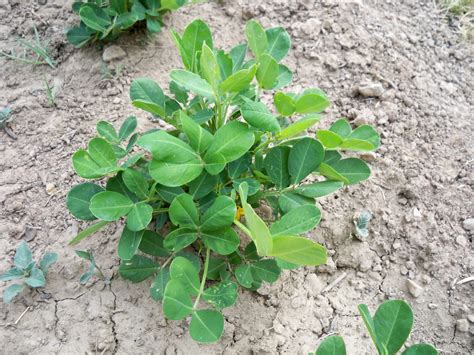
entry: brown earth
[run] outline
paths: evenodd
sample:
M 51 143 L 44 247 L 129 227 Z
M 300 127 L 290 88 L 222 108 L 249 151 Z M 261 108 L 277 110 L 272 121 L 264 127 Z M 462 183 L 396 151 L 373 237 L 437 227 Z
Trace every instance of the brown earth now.
M 349 354 L 374 354 L 356 307 L 366 302 L 373 311 L 380 302 L 389 298 L 404 298 L 414 307 L 415 325 L 409 342 L 430 341 L 444 354 L 471 354 L 474 313 L 472 304 L 473 282 L 456 283 L 473 275 L 472 226 L 464 220 L 473 217 L 473 117 L 474 85 L 472 48 L 460 40 L 454 23 L 449 23 L 431 1 L 322 0 L 209 2 L 184 8 L 167 17 L 165 32 L 146 43 L 140 33 L 124 36 L 118 43 L 128 55 L 117 63 L 122 69 L 115 79 L 103 78 L 102 49 L 96 46 L 76 50 L 65 42 L 64 30 L 78 21 L 70 9 L 71 1 L 48 0 L 44 6 L 31 1 L 0 0 L 0 50 L 11 49 L 17 36 L 32 37 L 33 25 L 49 40 L 59 67 L 33 67 L 0 58 L 0 107 L 12 107 L 14 120 L 8 126 L 17 137 L 16 141 L 0 130 L 0 270 L 8 270 L 18 241 L 26 239 L 37 257 L 48 251 L 58 251 L 61 259 L 50 271 L 47 287 L 41 292 L 25 292 L 11 305 L 0 304 L 0 354 L 65 354 L 104 353 L 130 354 L 267 353 L 303 354 L 313 350 L 325 335 L 337 332 L 345 337 Z M 219 344 L 200 346 L 189 338 L 186 322 L 166 321 L 158 304 L 148 296 L 149 281 L 133 286 L 118 277 L 116 247 L 119 229 L 113 227 L 83 243 L 80 247 L 92 249 L 101 268 L 113 279 L 110 287 L 97 280 L 84 287 L 77 280 L 86 267 L 66 242 L 86 225 L 70 216 L 65 207 L 65 194 L 78 180 L 71 167 L 70 156 L 93 136 L 96 122 L 105 118 L 118 125 L 131 113 L 138 117 L 140 131 L 156 126 L 145 113 L 134 109 L 127 98 L 131 79 L 147 75 L 167 88 L 169 70 L 181 65 L 168 28 L 183 29 L 188 22 L 201 16 L 212 27 L 216 44 L 227 49 L 242 40 L 245 21 L 256 17 L 265 26 L 283 25 L 293 37 L 293 50 L 285 63 L 296 73 L 291 89 L 319 86 L 334 100 L 321 125 L 326 126 L 343 115 L 357 125 L 369 121 L 381 132 L 383 147 L 372 157 L 373 178 L 361 184 L 320 200 L 324 213 L 322 223 L 311 236 L 326 245 L 332 256 L 327 266 L 283 272 L 281 280 L 254 293 L 242 292 L 236 306 L 225 310 L 225 334 Z M 370 237 L 364 242 L 352 238 L 354 214 L 371 209 Z M 55 84 L 57 108 L 49 107 L 44 85 L 44 77 Z M 327 286 L 342 275 L 346 276 L 329 291 Z M 18 324 L 11 326 L 26 308 L 30 307 Z

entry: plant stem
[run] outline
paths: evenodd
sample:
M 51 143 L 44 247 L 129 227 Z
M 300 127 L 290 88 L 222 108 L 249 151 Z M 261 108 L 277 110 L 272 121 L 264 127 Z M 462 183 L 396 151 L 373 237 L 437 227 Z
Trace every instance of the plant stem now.
M 201 281 L 199 292 L 193 306 L 193 310 L 196 310 L 196 306 L 197 307 L 201 296 L 204 290 L 205 284 L 207 277 L 208 270 L 209 264 L 210 254 L 210 250 L 208 247 L 206 250 L 206 261 L 205 259 L 204 269 Z
M 248 236 L 253 240 L 253 237 L 249 229 L 239 221 L 236 219 L 234 219 L 234 224 L 240 229 Z

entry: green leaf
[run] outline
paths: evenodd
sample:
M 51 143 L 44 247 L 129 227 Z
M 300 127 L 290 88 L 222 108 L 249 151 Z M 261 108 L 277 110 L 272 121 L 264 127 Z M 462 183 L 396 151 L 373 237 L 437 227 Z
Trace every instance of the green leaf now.
M 172 70 L 170 75 L 171 79 L 175 81 L 179 85 L 196 94 L 207 98 L 213 100 L 214 98 L 214 92 L 212 86 L 198 75 L 186 70 L 176 69 L 178 70 Z
M 172 279 L 167 283 L 164 294 L 162 306 L 164 315 L 171 320 L 179 320 L 183 319 L 192 313 L 193 309 L 193 305 L 190 296 L 183 287 L 180 281 Z
M 110 191 L 103 191 L 93 196 L 91 200 L 90 206 L 90 210 L 93 215 L 105 221 L 115 221 L 129 213 L 134 204 L 129 198 L 119 193 Z
M 183 131 L 186 135 L 192 148 L 196 150 L 200 154 L 204 152 L 211 144 L 213 139 L 213 135 L 202 127 L 182 111 L 180 111 L 179 115 L 182 126 Z
M 240 244 L 240 240 L 236 232 L 230 227 L 225 227 L 218 230 L 206 231 L 201 232 L 201 237 L 205 245 L 217 253 L 221 255 L 228 255 L 232 253 L 237 250 Z M 224 197 L 223 195 L 218 197 Z
M 74 186 L 68 193 L 66 199 L 66 203 L 69 210 L 73 216 L 79 219 L 84 220 L 93 220 L 97 218 L 90 212 L 90 201 L 93 196 L 100 192 L 105 190 L 100 186 L 92 183 L 83 183 Z
M 247 183 L 248 187 L 248 195 L 251 196 L 257 194 L 260 190 L 261 185 L 259 181 L 253 178 L 240 178 L 234 180 L 232 185 L 237 192 L 239 187 L 243 182 Z
M 110 167 L 112 168 L 116 166 L 117 160 L 115 154 L 111 145 L 105 139 L 101 138 L 93 138 L 89 143 L 88 148 L 88 152 L 93 160 L 101 167 Z
M 225 53 L 224 50 L 218 50 L 216 59 L 220 70 L 220 77 L 221 79 L 225 79 L 231 75 L 232 75 L 232 71 L 233 65 L 232 59 L 229 54 Z
M 135 130 L 137 126 L 137 119 L 133 116 L 129 116 L 123 123 L 120 128 L 118 136 L 121 141 L 122 141 L 128 138 Z
M 136 253 L 138 249 L 142 239 L 144 232 L 143 230 L 135 231 L 131 230 L 124 226 L 121 237 L 118 244 L 118 255 L 120 259 L 125 260 L 131 260 Z
M 0 276 L 0 281 L 9 281 L 11 280 L 23 278 L 24 274 L 23 270 L 20 269 L 16 267 L 14 267 L 12 268 Z
M 221 80 L 221 71 L 217 59 L 212 50 L 205 43 L 202 47 L 200 61 L 200 67 L 202 76 L 211 86 L 217 95 L 218 86 Z
M 279 205 L 283 213 L 287 213 L 291 211 L 291 210 L 300 206 L 307 205 L 314 205 L 315 202 L 314 199 L 299 195 L 294 193 L 288 192 L 289 193 L 284 193 L 279 197 L 278 202 Z
M 46 283 L 46 280 L 43 271 L 35 266 L 32 267 L 31 273 L 29 277 L 25 279 L 25 283 L 31 287 L 35 288 L 44 287 Z
M 337 134 L 329 130 L 319 130 L 317 133 L 317 137 L 319 141 L 323 144 L 325 148 L 330 149 L 332 149 L 341 146 L 341 145 L 344 141 L 342 137 L 341 137 Z
M 200 282 L 198 272 L 193 264 L 187 259 L 179 256 L 174 258 L 170 266 L 170 275 L 171 279 L 179 281 L 188 294 L 195 295 L 199 294 Z
M 327 257 L 326 249 L 321 245 L 314 242 L 306 238 L 290 235 L 281 235 L 273 237 L 273 246 L 268 256 L 273 256 L 288 262 L 300 265 L 312 265 L 317 266 L 326 263 Z
M 248 171 L 251 165 L 251 155 L 247 153 L 238 159 L 228 164 L 228 174 L 231 179 L 236 179 L 239 177 L 244 173 Z
M 222 258 L 212 257 L 211 255 L 209 262 L 209 264 L 207 278 L 211 280 L 216 280 L 220 278 L 220 272 L 226 270 L 226 262 L 227 261 Z
M 174 187 L 183 185 L 193 180 L 200 175 L 203 169 L 203 164 L 200 158 L 192 148 L 184 142 L 177 138 L 163 131 L 156 131 L 145 135 L 140 138 L 137 144 L 142 147 L 152 152 L 153 158 L 149 168 L 150 175 L 157 182 L 166 186 Z
M 178 9 L 187 1 L 183 0 L 161 0 L 161 9 L 177 10 Z
M 68 42 L 75 46 L 77 48 L 79 48 L 83 46 L 93 38 L 93 33 L 91 33 L 90 29 L 82 25 L 81 26 L 77 26 L 70 29 L 66 34 Z
M 69 245 L 75 245 L 79 243 L 82 240 L 86 238 L 101 229 L 109 223 L 111 223 L 107 221 L 101 221 L 99 222 L 94 224 L 85 229 L 76 235 L 69 243 Z
M 307 232 L 311 230 L 320 222 L 321 218 L 321 213 L 318 207 L 311 205 L 304 205 L 293 209 L 286 214 L 279 220 L 274 223 L 271 228 L 271 232 L 273 236 L 278 235 L 284 235 L 301 234 Z
M 287 127 L 281 130 L 276 136 L 278 140 L 286 139 L 297 135 L 304 132 L 315 124 L 320 121 L 321 117 L 316 114 L 314 115 L 310 115 L 305 117 L 291 124 Z
M 138 78 L 133 80 L 130 88 L 130 97 L 134 106 L 138 108 L 142 109 L 153 114 L 157 116 L 164 117 L 166 116 L 165 107 L 165 96 L 162 90 L 158 84 L 154 81 L 150 79 L 146 78 Z
M 128 189 L 142 199 L 146 199 L 149 194 L 149 188 L 148 183 L 143 175 L 139 172 L 131 168 L 127 168 L 122 174 L 122 178 L 124 183 Z
M 147 16 L 146 18 L 146 22 L 147 30 L 152 33 L 157 33 L 161 32 L 162 27 L 159 19 L 158 18 L 154 18 Z
M 270 89 L 274 87 L 278 79 L 279 71 L 279 67 L 277 61 L 268 54 L 263 54 L 260 58 L 259 62 L 259 66 L 257 70 L 256 77 L 258 82 L 262 88 L 266 89 Z
M 343 182 L 339 181 L 325 180 L 327 181 L 314 182 L 316 183 L 302 185 L 295 190 L 295 193 L 308 197 L 312 198 L 316 198 L 324 196 L 336 191 L 344 186 Z
M 171 204 L 169 208 L 169 215 L 171 220 L 174 225 L 178 225 L 182 227 L 191 227 L 197 229 L 199 225 L 199 213 L 191 195 L 186 193 L 176 197 Z
M 422 344 L 416 344 L 409 347 L 401 354 L 403 355 L 438 355 L 438 352 L 432 345 L 428 344 L 420 343 Z
M 88 261 L 89 261 L 89 267 L 88 271 L 81 275 L 80 279 L 80 283 L 82 284 L 86 284 L 94 274 L 96 266 L 94 257 L 91 253 L 86 251 L 76 250 L 75 252 L 79 257 Z
M 140 202 L 133 205 L 130 211 L 127 216 L 127 221 L 126 225 L 130 230 L 135 231 L 139 231 L 145 229 L 150 223 L 152 219 L 153 209 L 150 205 L 144 202 Z
M 140 251 L 153 256 L 160 257 L 165 257 L 169 255 L 169 251 L 165 248 L 163 244 L 164 240 L 162 236 L 150 230 L 145 230 L 142 237 L 139 247 Z
M 277 132 L 280 130 L 280 126 L 277 120 L 263 103 L 259 102 L 252 101 L 243 97 L 245 103 L 241 107 L 241 112 L 244 119 L 251 125 L 258 128 L 271 132 Z
M 265 260 L 260 260 L 251 265 L 254 280 L 258 280 L 267 282 L 272 283 L 278 280 L 281 272 L 280 268 L 277 264 L 276 260 L 272 259 L 263 259 Z
M 339 119 L 331 125 L 329 130 L 337 134 L 343 138 L 347 138 L 351 133 L 352 129 L 349 123 L 346 119 Z
M 361 125 L 351 133 L 341 146 L 341 148 L 349 150 L 367 150 L 369 151 L 377 149 L 380 145 L 380 137 L 373 127 L 368 125 Z
M 317 168 L 324 159 L 324 149 L 319 142 L 311 138 L 303 138 L 294 145 L 291 150 L 289 156 L 288 168 L 291 178 L 291 182 L 295 184 L 298 183 Z
M 119 141 L 119 139 L 116 131 L 112 124 L 108 122 L 104 121 L 99 121 L 96 126 L 98 132 L 100 136 L 111 142 L 115 143 Z
M 398 352 L 409 337 L 413 323 L 413 314 L 411 308 L 405 301 L 399 300 L 390 300 L 381 304 L 378 308 L 373 319 L 374 326 L 378 341 L 386 347 L 389 354 L 394 354 Z
M 307 89 L 300 95 L 296 101 L 296 111 L 301 114 L 308 113 L 319 113 L 323 111 L 330 106 L 330 102 L 326 95 L 322 90 L 318 89 Z
M 203 215 L 201 222 L 201 229 L 204 231 L 212 231 L 219 230 L 225 227 L 231 226 L 234 220 L 237 210 L 235 202 L 230 197 L 221 195 L 217 197 L 211 206 Z
M 344 341 L 341 336 L 332 335 L 325 338 L 321 343 L 315 353 L 315 355 L 346 355 L 346 349 Z
M 197 239 L 198 235 L 196 230 L 187 228 L 178 228 L 167 235 L 164 240 L 164 245 L 166 249 L 176 252 L 186 247 L 191 244 Z
M 279 113 L 284 116 L 290 116 L 294 113 L 296 108 L 295 103 L 293 97 L 284 93 L 280 91 L 274 94 L 274 103 Z
M 268 255 L 272 248 L 272 239 L 271 234 L 267 226 L 263 220 L 257 215 L 251 206 L 247 203 L 242 201 L 242 206 L 244 210 L 246 223 L 250 231 L 252 239 L 256 246 L 259 255 L 264 256 Z M 241 197 L 242 200 L 242 194 Z
M 276 85 L 271 89 L 276 90 L 278 90 L 291 83 L 293 76 L 293 74 L 290 69 L 286 66 L 282 64 L 279 64 L 279 72 L 278 79 Z
M 119 272 L 122 277 L 134 283 L 142 282 L 143 281 L 154 274 L 158 270 L 160 266 L 150 259 L 144 256 L 138 255 L 134 255 L 131 260 L 122 261 L 119 268 Z
M 192 181 L 188 184 L 189 188 L 189 192 L 195 200 L 198 200 L 205 196 L 209 193 L 214 190 L 214 188 L 218 182 L 218 176 L 209 175 L 207 172 L 203 172 L 199 177 Z
M 222 309 L 234 305 L 236 301 L 238 294 L 238 285 L 234 282 L 227 280 L 216 284 L 204 290 L 202 298 L 210 304 L 217 309 Z
M 156 192 L 160 198 L 164 200 L 165 202 L 170 203 L 174 200 L 174 198 L 184 193 L 184 190 L 180 187 L 169 187 L 161 185 L 157 185 L 156 188 Z
M 267 36 L 264 30 L 260 24 L 256 20 L 252 20 L 247 23 L 245 29 L 246 38 L 247 38 L 249 46 L 252 52 L 258 60 L 261 56 L 267 52 L 269 46 L 268 43 Z
M 94 4 L 89 3 L 86 5 L 80 7 L 79 14 L 82 22 L 92 29 L 102 33 L 106 32 L 108 28 L 111 24 L 111 20 L 107 13 L 103 9 L 98 6 Z
M 110 7 L 118 13 L 120 14 L 125 13 L 128 11 L 128 1 L 126 0 L 109 0 Z
M 252 269 L 251 265 L 247 264 L 243 264 L 238 266 L 235 270 L 235 274 L 236 278 L 240 285 L 247 288 L 251 288 L 254 281 L 252 274 Z
M 134 202 L 138 202 L 138 197 L 128 189 L 123 180 L 123 176 L 122 171 L 121 171 L 117 173 L 117 175 L 112 177 L 107 181 L 106 186 L 106 191 L 111 191 L 116 192 L 128 197 L 128 198 Z
M 4 290 L 3 297 L 3 301 L 5 304 L 9 304 L 16 296 L 22 292 L 25 287 L 26 286 L 18 284 L 15 284 L 11 285 Z
M 246 153 L 253 145 L 255 138 L 253 132 L 243 123 L 235 121 L 232 121 L 219 128 L 214 137 L 213 141 L 205 155 L 204 159 L 206 163 L 206 169 L 211 175 L 215 175 L 224 169 L 225 164 L 237 159 Z
M 323 163 L 319 168 L 320 173 L 330 179 L 342 181 L 348 184 L 355 184 L 359 182 L 367 179 L 370 175 L 371 171 L 367 164 L 363 161 L 359 159 L 355 158 L 348 158 L 327 164 Z
M 73 155 L 72 160 L 74 169 L 79 176 L 88 179 L 93 179 L 101 177 L 114 170 L 115 170 L 115 167 L 102 167 L 93 160 L 90 154 L 86 150 L 79 150 Z M 110 147 L 110 152 L 115 156 L 114 150 Z
M 139 16 L 135 13 L 129 12 L 121 14 L 115 18 L 114 28 L 117 28 L 123 30 L 127 29 L 131 27 L 139 20 Z
M 183 62 L 183 63 L 188 70 L 195 71 L 196 67 L 196 61 L 198 52 L 200 52 L 204 43 L 206 43 L 212 50 L 213 46 L 212 35 L 210 30 L 204 21 L 199 19 L 190 23 L 185 30 L 181 39 L 176 32 L 172 32 L 174 38 L 178 46 Z
M 192 315 L 191 321 L 189 327 L 189 331 L 192 339 L 198 342 L 203 343 L 211 343 L 219 340 L 223 333 L 224 329 L 224 319 L 222 315 L 219 311 L 213 310 L 196 310 Z
M 266 35 L 268 42 L 268 48 L 267 53 L 271 56 L 278 62 L 285 58 L 288 52 L 291 47 L 291 39 L 287 32 L 281 27 L 271 28 L 266 30 Z
M 247 45 L 245 42 L 234 47 L 230 50 L 229 56 L 231 57 L 233 65 L 232 69 L 232 73 L 234 73 L 241 69 L 244 62 L 247 50 Z
M 290 153 L 290 147 L 284 146 L 279 146 L 273 148 L 269 150 L 264 160 L 264 166 L 267 174 L 271 181 L 275 184 L 278 189 L 281 189 L 289 186 L 290 182 L 290 177 L 288 169 L 288 161 Z
M 18 247 L 17 248 L 14 258 L 14 265 L 18 268 L 24 270 L 28 268 L 33 261 L 32 254 L 32 253 L 28 245 L 25 241 L 22 241 Z
M 169 267 L 160 268 L 160 269 L 151 285 L 150 290 L 150 295 L 155 301 L 159 301 L 163 300 L 166 287 L 167 284 L 170 280 L 170 274 Z
M 226 79 L 219 85 L 219 91 L 224 94 L 232 92 L 236 93 L 240 92 L 244 90 L 249 86 L 256 74 L 257 70 L 257 66 L 253 64 L 253 66 L 247 69 L 242 69 L 238 71 L 231 75 Z
M 368 307 L 364 304 L 360 304 L 358 307 L 359 312 L 361 315 L 363 319 L 365 325 L 371 337 L 373 342 L 376 347 L 378 352 L 381 353 L 382 349 L 382 345 L 377 338 L 376 330 L 375 327 L 374 322 L 370 314 Z
M 46 276 L 48 272 L 50 267 L 58 260 L 58 254 L 54 252 L 47 252 L 43 257 L 40 262 L 40 269 L 44 272 L 42 273 Z

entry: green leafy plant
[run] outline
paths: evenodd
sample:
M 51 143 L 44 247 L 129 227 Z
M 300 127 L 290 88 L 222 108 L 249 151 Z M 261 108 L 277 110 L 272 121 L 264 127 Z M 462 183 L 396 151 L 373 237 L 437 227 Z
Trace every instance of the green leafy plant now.
M 110 279 L 104 275 L 104 274 L 98 265 L 96 264 L 95 259 L 92 253 L 93 252 L 88 251 L 76 250 L 75 252 L 77 256 L 89 262 L 89 267 L 87 271 L 83 274 L 82 274 L 80 278 L 80 283 L 82 284 L 86 284 L 96 273 L 96 269 L 98 273 L 97 277 L 98 276 L 103 282 L 104 280 L 105 284 L 110 284 Z
M 390 300 L 380 304 L 373 318 L 365 304 L 359 305 L 359 311 L 375 346 L 379 355 L 394 355 L 398 353 L 409 337 L 413 323 L 413 314 L 410 306 L 404 300 Z M 342 337 L 336 335 L 332 335 L 323 340 L 316 351 L 314 355 L 346 355 L 345 343 Z M 432 345 L 423 343 L 409 346 L 402 353 L 402 355 L 438 355 L 437 351 Z
M 380 144 L 378 135 L 372 127 L 365 125 L 353 130 L 346 119 L 337 120 L 328 130 L 318 130 L 317 139 L 306 131 L 320 120 L 320 115 L 331 103 L 321 89 L 313 88 L 296 94 L 279 90 L 291 82 L 292 72 L 280 62 L 286 56 L 291 44 L 288 34 L 280 27 L 264 30 L 259 23 L 250 20 L 245 29 L 247 41 L 234 47 L 228 52 L 214 47 L 210 30 L 202 20 L 196 20 L 187 26 L 182 35 L 173 32 L 185 68 L 171 71 L 169 89 L 173 97 L 166 95 L 157 83 L 141 77 L 131 83 L 130 94 L 133 105 L 168 123 L 169 130 L 154 129 L 139 136 L 135 134 L 129 138 L 136 126 L 135 118 L 128 118 L 118 133 L 110 123 L 102 121 L 97 124 L 98 137 L 91 139 L 87 148 L 77 151 L 72 159 L 76 174 L 86 179 L 107 179 L 105 186 L 89 182 L 74 186 L 67 196 L 69 211 L 80 220 L 100 220 L 80 233 L 71 243 L 76 243 L 112 222 L 125 218 L 126 222 L 118 246 L 118 255 L 121 259 L 120 276 L 133 282 L 140 282 L 152 277 L 151 297 L 162 302 L 164 315 L 169 319 L 178 320 L 191 316 L 190 333 L 193 339 L 205 343 L 217 341 L 223 333 L 224 319 L 220 310 L 235 304 L 239 286 L 254 291 L 264 282 L 275 282 L 283 269 L 292 269 L 300 265 L 322 265 L 327 258 L 325 247 L 301 235 L 313 229 L 321 220 L 321 212 L 314 202 L 317 198 L 369 178 L 370 170 L 366 163 L 356 158 L 343 158 L 339 151 L 375 150 Z M 274 113 L 259 99 L 263 90 L 271 90 L 278 115 Z M 262 217 L 255 211 L 260 206 L 272 209 L 272 215 Z M 248 47 L 254 55 L 247 59 Z
M 26 287 L 37 288 L 44 287 L 46 283 L 46 277 L 50 266 L 56 262 L 58 258 L 57 253 L 46 253 L 38 264 L 33 259 L 31 250 L 29 248 L 27 243 L 23 241 L 18 247 L 14 259 L 14 266 L 4 274 L 0 275 L 0 281 L 21 280 L 20 284 L 16 283 L 11 285 L 6 288 L 3 294 L 3 301 L 6 303 L 10 303 L 12 299 L 22 292 Z
M 43 65 L 47 64 L 52 68 L 56 68 L 56 64 L 52 57 L 48 44 L 41 39 L 36 27 L 34 29 L 35 37 L 33 41 L 28 41 L 24 39 L 20 38 L 17 39 L 18 44 L 23 48 L 23 52 L 20 53 L 13 50 L 9 53 L 0 51 L 0 55 L 10 59 L 28 64 L 37 65 Z
M 163 24 L 162 19 L 163 15 L 169 11 L 176 10 L 187 3 L 187 0 L 111 0 L 107 1 L 101 0 L 88 0 L 86 1 L 76 1 L 73 5 L 73 11 L 78 14 L 81 20 L 79 26 L 74 27 L 67 32 L 68 41 L 76 47 L 81 47 L 87 43 L 95 40 L 106 41 L 115 39 L 124 31 L 129 30 L 138 23 L 146 23 L 147 32 L 156 33 L 160 32 Z

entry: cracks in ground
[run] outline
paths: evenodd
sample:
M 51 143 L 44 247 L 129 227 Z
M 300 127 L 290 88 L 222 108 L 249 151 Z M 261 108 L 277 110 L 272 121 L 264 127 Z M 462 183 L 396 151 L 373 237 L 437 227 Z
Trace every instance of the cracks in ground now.
M 83 296 L 89 292 L 90 291 L 86 291 L 74 297 L 68 297 L 60 299 L 52 298 L 55 303 L 54 306 L 54 316 L 55 320 L 53 328 L 55 337 L 61 343 L 63 342 L 62 337 L 58 335 L 58 325 L 60 318 L 59 320 L 58 311 L 59 303 L 66 301 L 74 301 L 79 299 Z
M 112 287 L 112 282 L 114 278 L 115 274 L 112 274 L 110 278 L 109 289 L 113 296 L 114 297 L 113 302 L 113 310 L 111 314 L 110 315 L 110 321 L 112 325 L 112 332 L 114 339 L 114 349 L 112 350 L 112 354 L 116 354 L 118 350 L 119 344 L 119 342 L 117 334 L 117 324 L 114 319 L 114 316 L 117 312 L 117 296 Z M 108 269 L 111 270 L 117 268 L 120 264 L 120 262 L 118 263 L 113 265 Z

